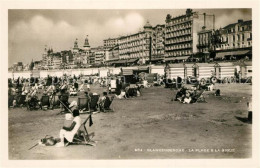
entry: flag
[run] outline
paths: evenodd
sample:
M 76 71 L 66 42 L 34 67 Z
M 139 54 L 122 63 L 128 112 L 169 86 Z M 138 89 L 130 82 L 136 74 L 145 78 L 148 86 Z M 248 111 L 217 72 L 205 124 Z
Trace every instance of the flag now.
M 92 117 L 90 114 L 89 122 L 89 126 L 90 128 L 93 124 Z

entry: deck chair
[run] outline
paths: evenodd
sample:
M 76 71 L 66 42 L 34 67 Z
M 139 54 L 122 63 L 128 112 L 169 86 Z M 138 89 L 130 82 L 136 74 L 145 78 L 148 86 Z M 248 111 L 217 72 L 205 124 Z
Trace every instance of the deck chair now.
M 41 109 L 50 108 L 50 97 L 46 95 L 43 95 L 41 99 Z
M 201 103 L 207 103 L 203 94 L 204 94 L 205 90 L 202 90 L 198 93 L 197 94 L 195 100 L 195 102 L 192 102 L 195 103 L 196 102 Z
M 77 134 L 74 136 L 72 144 L 83 145 L 97 146 L 96 145 L 96 141 L 93 141 L 92 139 L 94 136 L 94 132 L 89 134 L 86 127 L 87 122 L 89 121 L 89 127 L 91 127 L 93 123 L 92 121 L 92 117 L 91 115 L 93 114 L 90 114 L 81 125 L 78 131 L 77 130 Z
M 8 107 L 12 107 L 13 105 L 14 96 L 10 95 L 8 95 Z
M 70 105 L 69 101 L 68 103 L 69 97 L 68 95 L 61 95 L 59 100 L 57 101 L 59 101 L 61 106 L 61 111 L 57 114 L 68 113 L 69 111 L 69 103 Z
M 40 107 L 38 98 L 34 97 L 32 97 L 27 103 L 27 110 L 38 110 Z
M 99 96 L 100 95 L 92 95 L 91 97 L 90 106 L 90 110 L 97 111 Z
M 52 109 L 56 108 L 60 108 L 60 104 L 59 97 L 58 95 L 53 95 L 50 101 L 52 108 Z
M 126 93 L 126 94 L 128 98 L 131 97 L 137 96 L 136 88 L 129 88 Z
M 25 102 L 26 98 L 26 95 L 21 95 L 18 97 L 17 104 L 19 106 L 25 106 L 26 104 L 26 100 Z
M 100 111 L 105 112 L 113 112 L 113 109 L 110 108 L 110 106 L 112 103 L 114 99 L 114 96 L 112 96 L 111 99 L 108 97 L 107 96 L 104 102 L 105 103 L 103 103 L 98 107 L 100 107 Z
M 78 98 L 78 109 L 84 111 L 82 112 L 86 111 L 89 111 L 90 109 L 89 110 L 90 103 L 89 99 L 85 97 L 81 98 Z

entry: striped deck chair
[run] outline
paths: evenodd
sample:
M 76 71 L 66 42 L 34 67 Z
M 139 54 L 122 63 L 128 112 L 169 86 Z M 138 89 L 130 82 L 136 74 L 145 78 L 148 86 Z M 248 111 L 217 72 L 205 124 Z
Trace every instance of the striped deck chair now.
M 94 132 L 90 133 L 88 133 L 87 128 L 86 126 L 88 121 L 89 121 L 89 126 L 90 128 L 93 124 L 92 117 L 91 115 L 93 114 L 90 114 L 84 121 L 81 125 L 77 132 L 78 133 L 74 136 L 72 144 L 83 145 L 97 146 L 96 145 L 97 141 L 92 140 L 92 139 L 94 136 L 95 135 Z
M 195 102 L 202 103 L 207 103 L 203 94 L 204 94 L 205 90 L 200 90 L 196 95 L 194 104 Z

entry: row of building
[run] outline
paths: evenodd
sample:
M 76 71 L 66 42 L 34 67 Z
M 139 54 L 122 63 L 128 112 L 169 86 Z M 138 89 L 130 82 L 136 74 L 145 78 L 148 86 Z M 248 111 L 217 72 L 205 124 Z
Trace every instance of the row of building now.
M 204 61 L 212 59 L 238 59 L 246 57 L 251 58 L 252 56 L 252 21 L 237 20 L 239 22 L 230 24 L 222 28 L 215 29 L 215 16 L 210 14 L 195 12 L 191 9 L 187 9 L 185 14 L 174 17 L 169 14 L 166 17 L 165 24 L 153 26 L 148 22 L 144 25 L 143 30 L 135 33 L 115 38 L 109 38 L 104 40 L 103 46 L 91 48 L 87 36 L 82 47 L 79 47 L 77 38 L 75 42 L 72 50 L 66 50 L 59 52 L 52 52 L 54 50 L 45 48 L 41 62 L 34 65 L 34 69 L 50 69 L 86 67 L 98 65 L 119 65 L 144 64 L 148 62 L 156 63 L 159 62 L 177 62 L 190 60 L 191 61 L 204 59 Z

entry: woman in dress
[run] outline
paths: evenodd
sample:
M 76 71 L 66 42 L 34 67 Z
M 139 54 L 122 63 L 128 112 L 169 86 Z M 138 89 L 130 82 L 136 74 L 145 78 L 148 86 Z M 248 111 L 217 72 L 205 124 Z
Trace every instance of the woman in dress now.
M 77 104 L 75 103 L 71 103 L 69 107 L 73 109 L 73 116 L 74 118 L 71 125 L 70 126 L 70 127 L 63 126 L 63 127 L 60 131 L 60 139 L 61 141 L 55 145 L 57 146 L 55 147 L 62 147 L 67 146 L 69 142 L 72 142 L 74 137 L 81 125 L 81 120 L 79 116 L 80 114 L 78 109 L 76 108 Z M 67 141 L 68 141 L 65 146 L 65 138 L 66 140 Z

